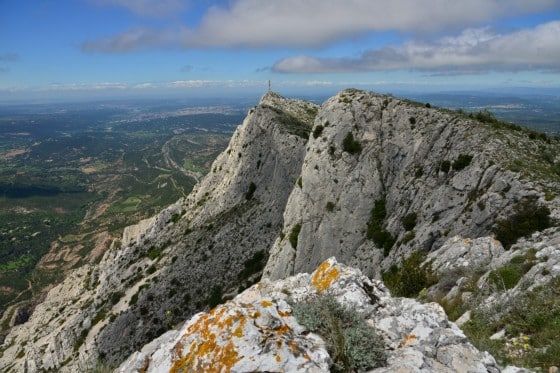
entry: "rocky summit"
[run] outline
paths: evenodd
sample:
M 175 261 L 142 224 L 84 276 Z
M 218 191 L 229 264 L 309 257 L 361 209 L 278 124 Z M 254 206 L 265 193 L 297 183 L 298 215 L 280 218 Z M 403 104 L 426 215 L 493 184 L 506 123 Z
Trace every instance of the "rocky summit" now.
M 273 92 L 266 93 L 234 133 L 229 144 L 189 196 L 174 203 L 155 216 L 125 230 L 122 239 L 114 241 L 99 263 L 80 267 L 47 295 L 24 324 L 13 327 L 1 346 L 0 370 L 19 372 L 83 372 L 108 367 L 125 371 L 218 371 L 320 371 L 345 368 L 354 360 L 358 371 L 498 371 L 511 362 L 547 369 L 559 363 L 553 354 L 560 346 L 544 329 L 554 331 L 555 323 L 546 323 L 559 315 L 560 267 L 560 157 L 558 140 L 506 123 L 487 115 L 468 115 L 369 92 L 348 89 L 318 105 L 301 100 L 285 98 Z M 348 333 L 328 333 L 334 329 L 305 316 L 306 305 L 348 321 Z M 348 357 L 330 343 L 334 339 L 359 348 Z M 437 301 L 465 332 L 449 321 L 442 308 L 432 301 Z M 546 313 L 536 315 L 536 304 L 546 304 Z M 528 315 L 541 322 L 526 328 Z M 362 350 L 377 351 L 375 356 L 361 354 Z M 359 342 L 377 341 L 365 349 Z M 325 296 L 324 305 L 312 305 Z M 481 351 L 490 349 L 495 357 Z

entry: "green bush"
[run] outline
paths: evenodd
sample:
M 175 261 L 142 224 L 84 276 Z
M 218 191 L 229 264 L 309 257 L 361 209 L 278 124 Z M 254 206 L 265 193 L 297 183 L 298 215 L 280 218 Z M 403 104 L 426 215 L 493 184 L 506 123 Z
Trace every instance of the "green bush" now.
M 222 295 L 223 297 L 223 291 L 222 287 L 218 285 L 214 285 L 211 290 L 207 303 L 210 308 L 213 308 L 223 302 Z
M 408 231 L 404 236 L 401 243 L 406 244 L 415 238 L 415 233 L 412 229 L 412 231 Z
M 529 249 L 526 254 L 514 256 L 507 265 L 490 272 L 489 279 L 498 289 L 511 289 L 515 287 L 524 274 L 525 274 L 538 262 L 535 256 L 536 250 L 534 249 Z
M 154 247 L 152 247 L 148 250 L 147 255 L 151 260 L 153 260 L 157 258 L 161 255 L 162 250 Z
M 260 250 L 255 252 L 252 257 L 244 261 L 244 268 L 239 274 L 238 278 L 244 280 L 248 278 L 252 275 L 260 271 L 264 268 L 266 257 L 265 250 Z
M 415 125 L 416 123 L 416 118 L 414 117 L 409 117 L 409 122 L 411 125 Z
M 410 255 L 407 259 L 402 258 L 400 267 L 395 265 L 392 266 L 389 271 L 383 273 L 383 280 L 394 296 L 409 297 L 416 297 L 420 291 L 437 283 L 437 277 L 432 270 L 430 265 L 421 265 L 425 259 L 425 253 L 420 250 Z
M 464 154 L 460 154 L 457 159 L 453 162 L 452 166 L 454 170 L 458 171 L 463 169 L 469 165 L 472 160 L 473 156 L 472 155 Z
M 301 224 L 299 223 L 293 227 L 291 232 L 289 236 L 289 241 L 291 245 L 294 249 L 297 248 L 298 238 L 301 228 Z
M 249 188 L 245 195 L 246 200 L 250 200 L 253 198 L 254 192 L 255 192 L 257 187 L 256 187 L 255 183 L 251 182 L 249 186 Z
M 519 272 L 516 267 L 510 266 L 506 266 L 493 271 L 489 275 L 489 279 L 497 288 L 502 289 L 510 289 L 514 288 L 522 277 L 522 273 Z
M 383 228 L 384 221 L 386 216 L 386 206 L 385 200 L 376 200 L 370 214 L 370 218 L 367 224 L 366 237 L 374 242 L 378 248 L 384 248 L 384 254 L 386 257 L 393 246 L 396 240 L 388 231 Z
M 509 249 L 520 238 L 545 229 L 551 226 L 550 211 L 548 207 L 538 204 L 536 198 L 528 198 L 521 201 L 513 208 L 513 212 L 508 218 L 496 221 L 493 231 L 497 239 L 501 242 L 505 249 Z
M 326 204 L 326 209 L 328 212 L 332 212 L 334 210 L 335 206 L 335 204 L 333 202 L 329 201 Z
M 417 220 L 417 215 L 414 211 L 402 217 L 401 220 L 402 224 L 406 231 L 411 231 L 416 226 Z
M 368 370 L 385 365 L 387 359 L 382 338 L 376 332 L 365 320 L 361 315 L 354 310 L 341 305 L 331 296 L 321 296 L 305 302 L 296 304 L 293 309 L 294 315 L 300 324 L 304 326 L 309 330 L 322 336 L 327 344 L 327 349 L 333 361 L 332 372 L 351 372 Z
M 443 160 L 445 161 L 442 161 L 440 166 L 440 170 L 446 173 L 449 172 L 451 166 L 451 162 L 447 160 Z
M 471 320 L 463 325 L 462 329 L 474 345 L 481 350 L 487 350 L 500 362 L 513 365 L 523 366 L 542 371 L 548 371 L 550 366 L 560 366 L 560 321 L 560 277 L 556 277 L 547 284 L 516 297 L 513 307 L 509 307 L 506 311 L 497 314 L 491 309 L 479 309 L 472 313 Z M 512 347 L 505 344 L 501 341 L 494 341 L 489 339 L 492 334 L 501 329 L 506 329 L 506 338 L 519 337 L 522 333 L 526 338 L 527 347 L 520 345 L 516 348 L 524 350 L 522 354 L 511 354 Z M 488 313 L 492 314 L 495 317 L 488 317 Z
M 479 121 L 483 123 L 497 123 L 498 121 L 495 117 L 493 113 L 486 109 L 483 110 L 478 112 L 474 114 L 474 118 Z
M 361 144 L 356 140 L 355 140 L 353 135 L 352 132 L 348 132 L 342 143 L 343 150 L 351 154 L 356 154 L 361 152 L 362 148 Z
M 119 301 L 122 297 L 125 294 L 122 292 L 114 292 L 116 293 L 112 293 L 110 297 L 111 304 L 113 304 L 113 305 L 119 302 Z
M 322 125 L 317 125 L 313 131 L 313 136 L 314 138 L 318 138 L 322 133 L 324 128 Z

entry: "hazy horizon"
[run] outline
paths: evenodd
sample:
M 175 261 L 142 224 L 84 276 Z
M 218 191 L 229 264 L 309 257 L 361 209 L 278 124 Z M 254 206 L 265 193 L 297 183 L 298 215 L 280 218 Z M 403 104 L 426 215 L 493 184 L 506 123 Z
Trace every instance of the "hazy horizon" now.
M 53 101 L 153 97 L 225 97 L 240 96 L 257 97 L 264 93 L 270 79 L 274 90 L 288 96 L 331 95 L 344 88 L 352 87 L 384 93 L 454 91 L 516 90 L 520 88 L 541 91 L 560 91 L 560 3 L 555 0 L 474 0 L 460 3 L 443 0 L 393 0 L 373 1 L 307 0 L 259 1 L 255 0 L 209 1 L 175 0 L 33 0 L 22 2 L 3 2 L 0 6 L 0 30 L 5 37 L 0 40 L 0 102 Z

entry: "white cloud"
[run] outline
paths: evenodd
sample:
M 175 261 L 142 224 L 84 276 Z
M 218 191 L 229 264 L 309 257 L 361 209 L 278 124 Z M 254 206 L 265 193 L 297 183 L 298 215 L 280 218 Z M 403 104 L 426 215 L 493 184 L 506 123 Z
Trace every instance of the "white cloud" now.
M 186 6 L 186 1 L 180 0 L 90 0 L 101 5 L 113 5 L 122 7 L 138 15 L 148 17 L 161 17 L 173 14 L 184 9 Z
M 433 43 L 409 42 L 402 45 L 366 51 L 357 58 L 316 58 L 305 56 L 288 57 L 277 62 L 273 67 L 273 71 L 294 73 L 327 72 L 349 72 L 410 69 L 432 71 L 443 73 L 471 73 L 491 70 L 498 71 L 538 70 L 551 71 L 560 71 L 560 44 L 558 40 L 560 33 L 560 21 L 554 21 L 529 29 L 518 30 L 507 34 L 498 34 L 491 32 L 489 28 L 469 29 L 454 37 L 444 37 Z
M 174 35 L 169 31 L 164 31 L 146 27 L 139 27 L 125 32 L 113 37 L 112 36 L 99 39 L 95 41 L 87 41 L 82 44 L 81 49 L 86 52 L 93 52 L 97 51 L 104 52 L 127 52 L 135 50 L 139 48 L 145 48 L 167 46 L 173 45 Z
M 557 0 L 474 0 L 462 1 L 440 0 L 304 0 L 232 0 L 229 7 L 214 6 L 209 8 L 197 28 L 159 29 L 140 28 L 88 43 L 88 49 L 93 50 L 116 52 L 171 44 L 185 48 L 228 47 L 260 48 L 279 47 L 318 47 L 355 35 L 388 31 L 408 33 L 426 33 L 460 29 L 496 19 L 545 10 L 560 9 L 560 5 Z M 140 9 L 149 9 L 143 6 L 150 0 L 95 0 L 129 5 L 130 10 L 133 4 Z M 164 4 L 174 4 L 178 1 L 166 0 Z M 137 30 L 142 30 L 141 36 Z

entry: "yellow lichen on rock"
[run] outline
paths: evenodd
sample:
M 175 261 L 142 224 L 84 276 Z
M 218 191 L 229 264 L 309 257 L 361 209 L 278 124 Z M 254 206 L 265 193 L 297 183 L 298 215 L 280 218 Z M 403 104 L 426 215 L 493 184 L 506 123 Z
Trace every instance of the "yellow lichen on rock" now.
M 198 335 L 197 342 L 191 343 L 186 355 L 182 356 L 183 348 L 176 345 L 175 351 L 177 355 L 176 360 L 170 370 L 170 373 L 190 372 L 194 371 L 201 372 L 230 372 L 233 366 L 240 358 L 237 353 L 235 346 L 231 340 L 228 341 L 224 344 L 216 334 L 217 332 L 221 336 L 226 335 L 235 323 L 240 324 L 232 334 L 237 337 L 241 337 L 243 333 L 243 326 L 246 321 L 245 317 L 238 315 L 231 315 L 226 313 L 224 307 L 217 307 L 208 314 L 202 315 L 197 322 L 189 326 L 188 331 L 183 337 L 183 340 L 190 335 L 194 334 Z
M 332 267 L 330 262 L 327 260 L 320 265 L 315 272 L 312 279 L 312 285 L 319 291 L 317 292 L 322 292 L 328 288 L 329 288 L 332 283 L 339 277 L 340 273 L 336 267 Z

